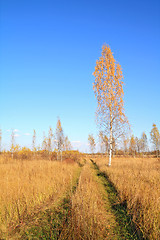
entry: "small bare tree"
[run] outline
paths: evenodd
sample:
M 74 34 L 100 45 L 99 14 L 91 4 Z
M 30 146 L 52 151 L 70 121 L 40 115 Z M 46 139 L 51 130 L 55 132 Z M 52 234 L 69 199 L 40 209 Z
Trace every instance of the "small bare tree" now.
M 43 139 L 42 146 L 42 150 L 46 151 L 47 149 L 47 139 L 45 135 L 45 132 L 43 132 Z
M 138 152 L 138 155 L 141 151 L 142 147 L 142 143 L 141 139 L 140 139 L 137 137 L 135 137 L 134 141 L 135 139 L 135 150 L 137 154 Z
M 130 139 L 129 151 L 131 155 L 133 155 L 135 158 L 136 152 L 136 141 L 134 135 L 132 135 Z
M 15 132 L 12 128 L 11 133 L 11 150 L 10 148 L 12 158 L 12 160 L 14 156 L 15 142 Z
M 48 147 L 49 157 L 51 155 L 52 149 L 52 143 L 53 135 L 53 131 L 51 127 L 49 128 L 48 137 Z
M 93 136 L 93 134 L 89 134 L 88 136 L 88 140 L 91 152 L 92 153 L 94 153 L 96 145 L 95 140 Z
M 71 150 L 72 146 L 71 147 L 71 142 L 69 140 L 67 135 L 64 139 L 64 150 L 67 151 Z
M 55 139 L 56 147 L 58 152 L 57 155 L 57 159 L 58 161 L 58 156 L 60 153 L 61 157 L 61 162 L 62 160 L 62 153 L 64 145 L 64 136 L 62 127 L 60 119 L 58 118 L 56 130 Z
M 145 132 L 143 132 L 141 138 L 141 150 L 143 153 L 144 156 L 144 153 L 148 151 L 148 141 L 147 136 Z
M 36 132 L 37 131 L 33 130 L 32 144 L 32 150 L 35 158 L 36 146 Z
M 130 140 L 128 136 L 124 136 L 123 134 L 122 141 L 123 149 L 123 153 L 125 156 L 128 152 L 129 154 L 129 146 Z
M 53 135 L 53 131 L 51 127 L 50 126 L 48 133 L 48 151 L 51 152 L 52 150 L 52 143 Z
M 150 133 L 151 139 L 151 143 L 152 143 L 155 150 L 157 154 L 157 158 L 158 157 L 160 148 L 160 134 L 158 129 L 156 125 L 157 124 L 153 124 L 152 129 Z
M 107 153 L 108 155 L 108 137 L 102 132 L 104 131 L 100 131 L 99 133 L 99 137 L 100 151 L 102 153 Z

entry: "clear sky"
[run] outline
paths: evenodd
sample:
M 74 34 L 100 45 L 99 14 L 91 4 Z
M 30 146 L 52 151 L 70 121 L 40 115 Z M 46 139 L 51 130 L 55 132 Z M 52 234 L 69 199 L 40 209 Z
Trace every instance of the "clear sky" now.
M 92 84 L 94 80 L 93 74 L 96 61 L 101 56 L 101 48 L 104 43 L 109 44 L 116 60 L 122 65 L 125 84 L 124 91 L 125 109 L 134 134 L 140 138 L 142 131 L 150 132 L 153 122 L 160 128 L 160 0 L 111 1 L 105 0 L 93 1 L 79 1 L 29 0 L 0 0 L 0 7 L 0 110 L 0 127 L 2 131 L 3 148 L 10 145 L 10 129 L 16 129 L 16 144 L 30 146 L 34 128 L 37 133 L 37 145 L 42 141 L 43 131 L 47 133 L 50 125 L 55 130 L 58 115 L 60 117 L 63 129 L 75 148 L 86 151 L 88 134 L 92 133 L 96 136 L 98 130 L 95 123 L 96 100 L 93 93 Z

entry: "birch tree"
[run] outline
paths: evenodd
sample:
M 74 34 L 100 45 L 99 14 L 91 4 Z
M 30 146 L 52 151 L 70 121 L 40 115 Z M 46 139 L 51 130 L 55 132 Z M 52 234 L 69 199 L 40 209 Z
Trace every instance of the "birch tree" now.
M 72 146 L 70 141 L 69 140 L 67 135 L 64 139 L 64 150 L 67 151 L 71 150 Z
M 129 150 L 130 154 L 134 156 L 135 158 L 136 152 L 136 139 L 133 134 L 130 139 L 130 143 Z
M 157 124 L 153 124 L 152 129 L 150 133 L 151 139 L 152 145 L 153 143 L 154 148 L 157 153 L 157 157 L 158 157 L 160 148 L 160 134 L 158 129 L 156 125 Z
M 12 159 L 13 159 L 14 150 L 15 146 L 15 132 L 12 128 L 11 137 L 11 150 L 10 148 Z
M 48 142 L 47 146 L 48 144 L 48 148 L 49 154 L 50 154 L 52 150 L 52 143 L 53 135 L 53 131 L 51 127 L 50 126 L 48 133 Z
M 95 140 L 93 136 L 93 134 L 89 134 L 88 137 L 88 141 L 90 148 L 91 152 L 94 153 L 95 147 L 96 145 Z
M 61 153 L 61 162 L 62 160 L 62 153 L 64 145 L 64 136 L 62 127 L 60 119 L 58 119 L 57 124 L 55 137 L 56 137 L 55 141 L 56 143 L 56 147 L 58 151 L 57 158 L 58 160 L 58 154 Z
M 135 142 L 135 151 L 139 154 L 141 152 L 142 148 L 142 140 L 137 137 L 136 136 L 134 140 Z
M 47 139 L 44 131 L 43 134 L 43 139 L 42 146 L 42 150 L 46 151 L 47 149 Z
M 36 131 L 34 129 L 33 131 L 32 144 L 32 149 L 34 153 L 36 149 L 35 145 L 36 141 Z
M 36 145 L 36 131 L 34 129 L 33 132 L 32 143 L 33 157 L 35 158 L 36 147 L 35 143 Z
M 102 131 L 99 132 L 99 137 L 100 151 L 102 153 L 108 153 L 108 138 L 105 134 L 104 135 Z
M 116 62 L 114 58 L 110 48 L 107 44 L 102 47 L 102 55 L 96 62 L 95 70 L 93 74 L 95 76 L 95 80 L 93 84 L 93 88 L 98 105 L 96 114 L 97 118 L 97 124 L 102 128 L 103 128 L 109 140 L 109 166 L 111 166 L 111 161 L 113 145 L 113 137 L 115 141 L 122 135 L 128 126 L 128 121 L 126 117 L 124 112 L 124 108 L 123 95 L 124 95 L 123 88 L 123 83 L 122 78 L 123 80 L 122 70 L 120 64 Z
M 148 143 L 147 136 L 145 132 L 143 132 L 141 138 L 141 150 L 143 153 L 143 154 L 148 151 Z
M 129 150 L 129 144 L 130 140 L 129 137 L 127 137 L 123 135 L 122 139 L 123 147 L 124 155 L 126 155 Z

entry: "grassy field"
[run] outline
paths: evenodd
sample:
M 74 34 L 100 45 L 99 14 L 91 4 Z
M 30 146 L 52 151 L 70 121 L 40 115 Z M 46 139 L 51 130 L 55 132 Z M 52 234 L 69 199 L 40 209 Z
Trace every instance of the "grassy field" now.
M 160 166 L 158 159 L 154 158 L 149 159 L 145 158 L 113 158 L 111 168 L 107 167 L 107 159 L 102 156 L 79 156 L 79 164 L 71 158 L 64 159 L 62 162 L 46 160 L 36 158 L 31 160 L 17 160 L 0 155 L 0 239 L 27 239 L 73 239 L 77 240 L 84 239 L 94 240 L 113 239 L 143 239 L 149 239 L 154 240 L 160 239 L 159 225 L 160 209 L 160 192 L 159 188 L 160 184 L 160 180 L 159 176 Z
M 119 158 L 113 158 L 111 167 L 107 167 L 107 163 L 108 159 L 104 157 L 92 157 L 102 172 L 106 174 L 117 190 L 119 196 L 120 202 L 126 205 L 127 209 L 132 216 L 132 220 L 141 231 L 144 237 L 150 239 L 160 239 L 160 160 L 156 158 Z
M 68 190 L 69 192 L 73 182 L 77 175 L 79 171 L 79 167 L 77 163 L 71 164 L 43 160 L 25 161 L 8 159 L 6 163 L 4 160 L 1 156 L 0 169 L 0 231 L 1 237 L 7 233 L 23 223 L 31 214 L 39 211 L 46 208 L 49 203 L 51 202 L 56 205 L 59 200 L 64 197 L 64 196 Z

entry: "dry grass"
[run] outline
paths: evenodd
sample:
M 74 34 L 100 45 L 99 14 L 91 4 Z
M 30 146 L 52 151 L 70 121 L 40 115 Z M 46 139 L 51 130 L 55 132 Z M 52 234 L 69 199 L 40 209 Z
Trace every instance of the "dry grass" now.
M 79 167 L 76 163 L 72 164 L 68 164 L 64 163 L 41 160 L 29 161 L 24 161 L 7 159 L 3 159 L 3 156 L 1 156 L 0 163 L 0 227 L 0 237 L 7 232 L 9 227 L 15 226 L 17 224 L 21 224 L 25 217 L 35 211 L 42 209 L 50 198 L 52 199 L 52 204 L 57 203 L 59 199 L 63 197 L 66 192 L 72 187 L 72 183 L 73 179 L 77 174 Z
M 72 197 L 72 212 L 70 222 L 64 230 L 61 235 L 61 239 L 77 239 L 75 240 L 84 239 L 92 240 L 105 239 L 117 239 L 113 231 L 113 227 L 115 226 L 115 222 L 114 217 L 111 212 L 109 202 L 107 206 L 103 196 L 106 195 L 106 191 L 104 194 L 104 189 L 102 185 L 99 181 L 98 177 L 96 177 L 95 170 L 92 169 L 88 162 L 83 169 L 79 180 L 79 184 L 75 193 Z
M 106 172 L 110 179 L 112 181 L 119 193 L 120 198 L 122 202 L 127 202 L 127 207 L 129 211 L 133 216 L 133 220 L 143 233 L 144 237 L 148 237 L 150 239 L 160 239 L 160 163 L 158 159 L 154 158 L 113 158 L 112 162 L 112 166 L 110 168 L 106 166 L 108 160 L 103 157 L 93 157 L 94 160 L 100 168 L 100 170 Z
M 62 163 L 53 161 L 39 160 L 26 161 L 16 160 L 0 155 L 0 238 L 3 238 L 8 230 L 18 225 L 21 226 L 22 222 L 26 220 L 26 216 L 32 216 L 32 214 L 43 210 L 49 207 L 49 203 L 56 207 L 59 201 L 65 196 L 68 191 L 72 194 L 71 199 L 71 209 L 66 222 L 59 239 L 117 239 L 118 237 L 114 232 L 116 225 L 115 218 L 112 213 L 110 205 L 107 198 L 107 194 L 99 177 L 97 177 L 95 171 L 87 161 L 82 170 L 78 186 L 74 194 L 70 191 L 74 185 L 74 180 L 78 175 L 80 169 L 77 163 L 67 160 Z M 160 239 L 160 234 L 159 230 L 160 226 L 160 163 L 157 158 L 113 158 L 111 168 L 107 167 L 107 161 L 104 157 L 98 156 L 93 156 L 93 160 L 97 163 L 101 171 L 106 172 L 110 179 L 114 184 L 119 194 L 121 202 L 127 202 L 128 211 L 132 214 L 133 220 L 143 233 L 149 239 Z

